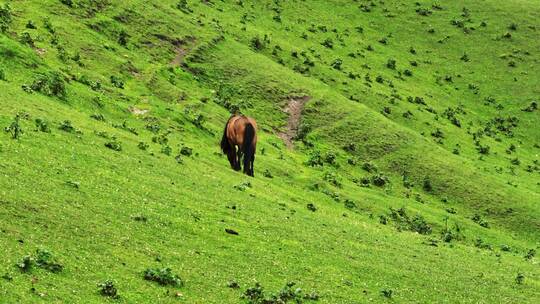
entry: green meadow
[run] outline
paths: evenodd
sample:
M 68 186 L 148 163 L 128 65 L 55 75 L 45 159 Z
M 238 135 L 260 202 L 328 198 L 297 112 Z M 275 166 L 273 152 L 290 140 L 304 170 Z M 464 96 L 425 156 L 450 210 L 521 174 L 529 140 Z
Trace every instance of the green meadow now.
M 430 1 L 302 0 L 282 1 L 210 0 L 140 1 L 84 0 L 0 1 L 0 303 L 239 303 L 254 304 L 309 303 L 540 303 L 540 8 L 535 0 Z M 219 146 L 226 120 L 236 111 L 257 119 L 258 139 L 253 178 L 231 169 Z

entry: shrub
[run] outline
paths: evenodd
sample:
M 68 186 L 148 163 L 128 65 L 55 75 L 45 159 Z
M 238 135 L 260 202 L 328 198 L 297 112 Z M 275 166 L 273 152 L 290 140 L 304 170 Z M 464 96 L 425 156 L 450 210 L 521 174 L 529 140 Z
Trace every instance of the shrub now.
M 433 186 L 432 186 L 430 178 L 426 176 L 423 181 L 423 189 L 427 192 L 432 192 L 433 190 Z
M 7 3 L 2 6 L 0 6 L 0 32 L 5 33 L 9 28 L 12 22 L 12 20 L 11 7 Z
M 333 40 L 329 38 L 327 38 L 320 44 L 322 45 L 327 48 L 328 48 L 332 49 L 333 47 Z
M 450 242 L 454 240 L 463 240 L 464 238 L 463 234 L 462 233 L 462 228 L 458 223 L 454 223 L 453 229 L 448 227 L 448 221 L 447 223 L 448 218 L 446 216 L 445 223 L 445 227 L 441 232 L 441 239 L 445 242 Z
M 342 186 L 342 184 L 341 180 L 335 173 L 331 172 L 327 172 L 323 175 L 323 179 L 333 185 L 339 188 L 343 187 Z
M 398 231 L 406 230 L 413 231 L 426 235 L 432 233 L 432 228 L 430 224 L 428 224 L 422 216 L 418 214 L 411 218 L 407 213 L 405 208 L 396 209 L 390 208 L 390 212 L 389 217 L 395 224 Z
M 516 283 L 520 285 L 524 283 L 525 277 L 523 273 L 518 273 L 515 279 Z
M 122 151 L 122 148 L 120 142 L 113 140 L 114 141 L 106 142 L 104 146 L 115 151 Z
M 31 37 L 30 33 L 26 32 L 23 32 L 20 37 L 19 40 L 21 43 L 29 46 L 33 48 L 34 46 L 35 48 L 35 42 L 33 38 Z
M 115 299 L 121 298 L 120 297 L 113 281 L 111 280 L 107 280 L 103 282 L 98 284 L 99 292 L 102 296 L 109 297 Z
M 375 185 L 379 187 L 381 187 L 388 183 L 389 181 L 388 177 L 380 173 L 377 174 L 372 176 L 371 178 L 371 182 Z
M 298 303 L 302 303 L 306 300 L 316 301 L 319 300 L 319 296 L 317 292 L 313 292 L 308 294 L 303 292 L 301 288 L 295 288 L 296 282 L 288 282 L 282 289 L 275 293 L 266 294 L 264 289 L 259 283 L 255 283 L 255 286 L 247 289 L 242 296 L 242 299 L 246 300 L 248 304 L 275 304 Z
M 124 89 L 124 81 L 119 78 L 119 77 L 113 75 L 109 77 L 112 85 L 117 88 Z
M 37 130 L 38 131 L 48 133 L 52 132 L 51 131 L 49 125 L 47 121 L 41 118 L 37 118 L 35 119 L 35 123 Z
M 482 249 L 492 250 L 492 246 L 491 245 L 484 242 L 483 239 L 479 238 L 477 238 L 474 243 L 475 247 Z
M 250 44 L 251 48 L 257 51 L 260 51 L 266 48 L 268 41 L 267 42 L 267 37 L 265 34 L 265 39 L 262 39 L 258 36 L 253 37 L 250 41 Z
M 536 250 L 534 249 L 529 249 L 525 256 L 523 257 L 527 260 L 531 260 L 536 254 Z
M 392 59 L 388 59 L 387 64 L 386 62 L 386 66 L 387 68 L 395 70 L 396 68 L 396 60 Z
M 127 46 L 130 36 L 126 31 L 122 30 L 123 31 L 120 31 L 118 38 L 118 43 L 123 46 Z
M 36 250 L 35 259 L 35 264 L 39 267 L 51 272 L 56 273 L 61 272 L 64 268 L 62 264 L 60 264 L 51 252 L 47 250 L 43 249 L 38 249 Z
M 307 209 L 313 212 L 315 212 L 317 209 L 315 205 L 311 203 L 308 203 L 306 206 Z
M 193 11 L 188 5 L 187 0 L 181 0 L 177 2 L 176 8 L 187 14 L 189 14 L 193 12 Z
M 11 124 L 3 130 L 7 133 L 11 133 L 11 138 L 14 139 L 18 139 L 24 132 L 20 123 L 21 118 L 22 119 L 26 119 L 28 118 L 28 114 L 24 113 L 17 113 L 14 118 Z
M 34 91 L 39 92 L 47 96 L 55 96 L 59 98 L 64 99 L 67 94 L 66 90 L 64 77 L 60 73 L 56 72 L 49 72 L 51 73 L 39 75 L 34 81 L 30 87 Z
M 378 169 L 376 165 L 370 162 L 364 162 L 362 165 L 362 169 L 370 173 L 373 173 L 378 171 Z
M 183 146 L 180 150 L 180 154 L 185 156 L 190 157 L 193 153 L 193 149 L 189 147 L 185 146 Z
M 312 167 L 319 166 L 323 166 L 324 164 L 323 159 L 321 155 L 320 151 L 317 150 L 310 152 L 308 160 L 304 163 L 307 165 Z
M 393 295 L 393 291 L 390 289 L 385 289 L 381 290 L 381 295 L 386 298 L 391 299 Z
M 337 70 L 341 70 L 342 69 L 341 67 L 342 63 L 343 63 L 341 59 L 337 59 L 333 61 L 330 66 L 335 69 Z
M 103 114 L 99 113 L 93 113 L 95 114 L 91 114 L 90 117 L 96 120 L 101 121 L 105 121 L 105 118 Z
M 160 268 L 162 269 L 154 268 L 149 268 L 144 271 L 144 279 L 149 281 L 153 281 L 163 286 L 167 286 L 167 285 L 180 287 L 184 284 L 182 280 L 178 275 L 174 274 L 170 268 Z
M 15 265 L 19 268 L 20 271 L 25 272 L 30 272 L 33 267 L 34 263 L 34 259 L 29 255 L 25 256 Z
M 72 125 L 71 121 L 67 120 L 65 120 L 60 124 L 59 129 L 64 131 L 67 132 L 71 133 L 75 132 L 75 128 Z
M 252 187 L 252 186 L 251 182 L 247 181 L 246 181 L 232 187 L 235 189 L 241 191 L 245 191 L 247 189 Z
M 263 176 L 267 178 L 273 178 L 273 176 L 270 170 L 269 169 L 265 169 L 264 173 L 263 171 Z

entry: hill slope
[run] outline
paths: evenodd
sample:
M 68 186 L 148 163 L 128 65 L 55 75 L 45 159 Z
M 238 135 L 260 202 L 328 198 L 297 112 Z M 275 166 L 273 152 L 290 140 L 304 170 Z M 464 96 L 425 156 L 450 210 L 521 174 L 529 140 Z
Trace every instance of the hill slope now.
M 540 279 L 536 254 L 540 239 L 540 152 L 539 110 L 540 11 L 534 1 L 455 1 L 451 3 L 350 1 L 124 1 L 51 0 L 0 3 L 0 126 L 6 130 L 0 137 L 0 282 L 0 302 L 101 302 L 105 299 L 97 285 L 111 279 L 120 296 L 112 302 L 260 303 L 252 288 L 259 282 L 268 298 L 292 280 L 302 291 L 283 289 L 308 302 L 333 303 L 383 302 L 534 303 L 540 301 Z M 256 118 L 260 127 L 254 179 L 231 170 L 218 145 L 224 122 L 235 109 Z M 163 286 L 145 279 L 145 270 L 169 268 L 182 279 L 183 284 Z M 294 100 L 299 120 L 291 125 L 287 107 Z M 284 133 L 294 135 L 292 147 L 282 140 Z M 298 130 L 287 130 L 298 123 Z

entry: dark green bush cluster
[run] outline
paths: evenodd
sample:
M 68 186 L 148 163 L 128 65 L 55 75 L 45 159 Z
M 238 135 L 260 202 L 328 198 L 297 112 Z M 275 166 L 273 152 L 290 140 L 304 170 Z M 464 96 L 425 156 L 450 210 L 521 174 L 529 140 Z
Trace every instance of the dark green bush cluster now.
M 339 165 L 337 161 L 337 156 L 334 152 L 330 151 L 323 154 L 318 150 L 314 150 L 310 152 L 308 159 L 305 163 L 307 165 L 313 167 L 319 166 L 323 166 L 325 164 L 331 165 L 335 167 L 339 167 Z
M 30 87 L 31 91 L 36 91 L 48 96 L 54 96 L 65 100 L 67 94 L 64 77 L 60 73 L 56 72 L 51 72 L 51 73 L 39 75 L 34 81 Z
M 318 301 L 319 297 L 318 293 L 314 292 L 308 294 L 303 292 L 301 288 L 295 288 L 296 282 L 288 282 L 281 290 L 275 293 L 266 293 L 263 287 L 258 283 L 255 284 L 255 286 L 247 289 L 242 296 L 242 299 L 246 300 L 248 304 L 280 304 L 293 303 L 300 304 L 306 301 Z
M 178 9 L 187 14 L 189 14 L 193 12 L 193 11 L 189 6 L 187 2 L 187 0 L 181 0 L 177 2 L 176 7 Z
M 463 240 L 465 238 L 462 231 L 463 230 L 461 226 L 457 223 L 454 223 L 453 227 L 451 229 L 448 225 L 448 219 L 446 216 L 445 221 L 445 227 L 441 232 L 441 239 L 445 242 L 450 242 L 454 240 L 459 241 L 459 240 Z
M 29 256 L 31 255 L 26 256 L 19 262 L 15 265 L 23 272 L 30 272 L 34 266 L 41 268 L 53 273 L 58 273 L 65 269 L 63 265 L 59 263 L 55 256 L 49 251 L 44 249 L 37 249 L 34 256 Z
M 12 18 L 11 7 L 7 3 L 2 6 L 0 6 L 0 32 L 5 33 L 9 28 L 12 22 Z
M 270 43 L 270 40 L 267 34 L 266 36 L 266 33 L 262 39 L 258 36 L 253 37 L 250 41 L 250 45 L 253 50 L 258 51 L 264 50 Z
M 326 172 L 323 176 L 323 180 L 339 188 L 343 187 L 342 186 L 341 178 L 336 174 L 333 172 Z
M 406 230 L 413 231 L 426 235 L 432 233 L 432 228 L 430 224 L 428 224 L 422 216 L 418 214 L 412 217 L 407 214 L 406 209 L 403 207 L 398 209 L 390 208 L 390 213 L 387 218 L 391 219 L 395 224 L 396 228 L 400 231 Z
M 120 298 L 120 294 L 119 296 L 116 286 L 115 288 L 115 283 L 111 280 L 107 280 L 97 285 L 98 286 L 100 295 L 111 298 L 116 299 Z
M 144 279 L 147 280 L 156 282 L 163 286 L 167 286 L 167 285 L 180 287 L 184 284 L 182 280 L 178 275 L 174 274 L 170 268 L 160 268 L 162 269 L 154 268 L 149 268 L 144 271 Z
M 120 142 L 115 139 L 112 139 L 114 140 L 105 143 L 105 147 L 106 147 L 115 151 L 122 151 L 122 147 Z
M 36 118 L 35 120 L 36 130 L 40 132 L 49 133 L 51 132 L 51 130 L 48 123 L 45 119 L 40 118 Z

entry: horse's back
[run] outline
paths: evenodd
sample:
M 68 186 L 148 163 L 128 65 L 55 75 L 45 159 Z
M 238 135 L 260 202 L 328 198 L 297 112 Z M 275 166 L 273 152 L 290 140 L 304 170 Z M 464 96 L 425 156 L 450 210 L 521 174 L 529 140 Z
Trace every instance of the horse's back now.
M 243 144 L 245 131 L 248 124 L 251 124 L 255 131 L 257 130 L 257 123 L 253 118 L 241 115 L 238 115 L 231 118 L 228 125 L 227 131 L 227 135 L 230 140 L 232 144 L 241 145 Z

